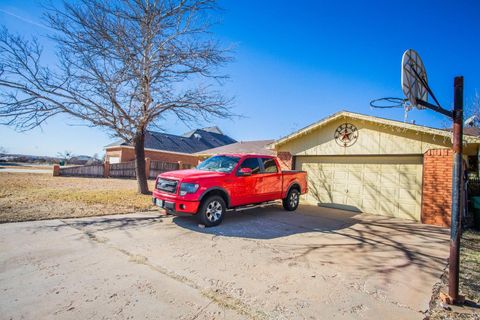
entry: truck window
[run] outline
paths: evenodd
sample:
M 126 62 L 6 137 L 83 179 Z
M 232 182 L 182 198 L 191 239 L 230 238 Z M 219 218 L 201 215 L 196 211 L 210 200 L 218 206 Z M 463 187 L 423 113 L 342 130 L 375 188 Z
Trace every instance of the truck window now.
M 200 163 L 196 168 L 199 170 L 222 172 L 228 173 L 232 171 L 237 164 L 240 158 L 221 155 L 217 155 L 219 156 L 214 156 Z
M 273 158 L 262 158 L 262 160 L 264 168 L 264 172 L 267 173 L 276 173 L 278 172 L 276 163 L 275 162 Z
M 258 174 L 260 171 L 260 166 L 259 159 L 257 158 L 248 158 L 244 160 L 240 166 L 240 168 L 249 168 L 252 170 L 252 174 Z

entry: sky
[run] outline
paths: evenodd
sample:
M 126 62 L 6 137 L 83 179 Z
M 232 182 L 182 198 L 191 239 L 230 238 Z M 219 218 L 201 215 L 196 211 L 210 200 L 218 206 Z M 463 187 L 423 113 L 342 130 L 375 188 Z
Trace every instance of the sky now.
M 405 114 L 402 109 L 372 109 L 368 103 L 373 99 L 384 97 L 403 97 L 400 82 L 402 53 L 411 47 L 420 54 L 426 67 L 430 86 L 444 108 L 451 108 L 453 99 L 453 78 L 459 74 L 465 77 L 465 104 L 471 103 L 476 90 L 480 91 L 480 42 L 478 38 L 480 31 L 480 0 L 434 1 L 411 0 L 393 1 L 286 1 L 220 0 L 223 11 L 219 12 L 220 23 L 213 28 L 214 34 L 224 46 L 234 46 L 234 61 L 222 70 L 231 77 L 222 88 L 225 96 L 234 97 L 233 112 L 243 116 L 232 120 L 215 119 L 210 122 L 201 122 L 196 125 L 187 125 L 173 118 L 161 124 L 167 133 L 180 134 L 193 128 L 217 125 L 227 134 L 237 140 L 277 139 L 339 111 L 344 110 L 403 121 Z M 108 133 L 100 129 L 82 126 L 78 120 L 58 116 L 49 120 L 42 128 L 20 133 L 9 127 L 0 126 L 0 146 L 9 152 L 40 155 L 54 155 L 67 149 L 78 155 L 102 154 L 104 146 L 113 141 Z M 48 30 L 41 26 L 41 9 L 37 0 L 0 0 L 0 24 L 5 26 L 12 32 L 42 37 Z M 408 120 L 427 126 L 443 127 L 449 120 L 429 110 L 414 110 L 408 113 Z M 55 63 L 54 58 L 47 58 L 45 63 Z M 51 45 L 45 39 L 44 46 L 51 50 Z

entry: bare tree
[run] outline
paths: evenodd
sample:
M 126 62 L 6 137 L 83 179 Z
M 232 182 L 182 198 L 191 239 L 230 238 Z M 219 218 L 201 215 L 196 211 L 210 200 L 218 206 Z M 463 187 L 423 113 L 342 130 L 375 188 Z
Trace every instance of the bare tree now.
M 58 152 L 57 155 L 60 159 L 64 160 L 64 165 L 66 165 L 71 159 L 74 155 L 72 151 L 66 150 L 63 152 Z
M 106 128 L 110 134 L 133 144 L 136 157 L 136 171 L 139 193 L 148 194 L 145 165 L 144 141 L 146 129 L 152 125 L 161 127 L 161 123 L 170 112 L 183 121 L 194 121 L 199 118 L 208 119 L 212 116 L 225 118 L 230 117 L 229 101 L 215 88 L 226 76 L 218 73 L 219 68 L 229 61 L 228 51 L 211 39 L 209 31 L 211 26 L 210 14 L 218 9 L 215 0 L 81 0 L 77 2 L 64 1 L 61 8 L 46 6 L 46 23 L 53 30 L 49 37 L 56 43 L 58 64 L 54 67 L 41 66 L 42 49 L 37 39 L 27 40 L 20 36 L 9 33 L 4 27 L 0 32 L 0 117 L 4 124 L 14 126 L 19 130 L 27 130 L 37 127 L 53 116 L 62 113 L 81 120 L 87 125 Z
M 468 127 L 473 127 L 480 128 L 480 95 L 478 91 L 475 91 L 473 98 L 470 103 L 467 103 L 467 105 L 465 109 L 465 126 Z

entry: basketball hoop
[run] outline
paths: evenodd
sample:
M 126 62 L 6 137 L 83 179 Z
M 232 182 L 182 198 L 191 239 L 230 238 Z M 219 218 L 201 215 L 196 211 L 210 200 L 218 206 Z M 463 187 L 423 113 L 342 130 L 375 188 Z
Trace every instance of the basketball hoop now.
M 419 104 L 417 100 L 428 101 L 428 83 L 426 71 L 423 62 L 417 52 L 413 49 L 409 49 L 404 52 L 402 57 L 401 84 L 403 93 L 410 103 L 411 108 L 415 107 L 419 109 L 425 109 L 425 107 Z
M 452 112 L 441 107 L 440 103 L 439 103 L 428 84 L 428 80 L 425 68 L 422 60 L 417 52 L 412 49 L 407 49 L 402 56 L 401 81 L 402 90 L 405 96 L 405 99 L 397 98 L 384 98 L 372 100 L 369 105 L 374 108 L 396 108 L 403 107 L 406 114 L 414 108 L 422 110 L 427 108 L 452 118 L 453 116 Z M 435 104 L 429 103 L 428 100 L 429 95 L 434 100 Z
M 403 108 L 404 110 L 404 122 L 408 122 L 408 112 L 412 110 L 412 107 L 408 99 L 397 98 L 391 97 L 386 97 L 388 98 L 383 98 L 372 100 L 369 105 L 373 108 L 382 109 L 399 108 Z
M 406 104 L 408 104 L 408 100 L 406 99 L 390 97 L 386 97 L 388 98 L 383 98 L 372 100 L 369 105 L 373 108 L 385 109 L 390 108 L 407 108 Z
M 402 90 L 406 98 L 392 98 L 392 97 L 376 99 L 370 102 L 370 106 L 373 108 L 387 109 L 385 108 L 404 108 L 405 112 L 405 118 L 407 118 L 407 113 L 414 108 L 421 109 L 425 109 L 425 106 L 418 102 L 427 102 L 430 90 L 428 86 L 426 71 L 423 63 L 416 50 L 410 49 L 403 54 L 402 59 L 401 82 Z

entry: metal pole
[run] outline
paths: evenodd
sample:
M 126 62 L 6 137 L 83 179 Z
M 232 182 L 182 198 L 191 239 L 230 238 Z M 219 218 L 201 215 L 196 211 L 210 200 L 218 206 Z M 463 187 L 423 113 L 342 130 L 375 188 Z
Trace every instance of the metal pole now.
M 452 185 L 452 197 L 451 220 L 450 248 L 449 267 L 449 295 L 453 303 L 458 302 L 459 284 L 459 257 L 460 243 L 461 221 L 461 205 L 462 161 L 463 127 L 463 77 L 459 76 L 454 78 L 454 99 L 453 122 L 453 145 L 454 159 Z

